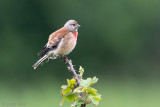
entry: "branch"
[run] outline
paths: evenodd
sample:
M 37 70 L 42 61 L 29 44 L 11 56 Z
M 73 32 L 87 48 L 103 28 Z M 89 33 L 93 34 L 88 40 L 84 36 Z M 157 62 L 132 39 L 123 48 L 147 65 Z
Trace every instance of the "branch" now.
M 69 64 L 70 67 L 69 68 L 70 72 L 71 70 L 74 75 L 74 77 L 77 81 L 78 87 L 80 85 L 80 81 L 79 77 L 74 68 L 72 62 L 72 60 L 69 60 L 68 57 L 64 56 L 61 56 L 61 57 L 65 62 Z M 81 107 L 86 107 L 86 104 L 81 104 Z M 82 94 L 81 95 L 82 97 Z
M 68 57 L 64 56 L 61 56 L 61 57 L 65 62 L 69 64 L 70 67 L 69 68 L 70 72 L 71 70 L 74 75 L 74 78 L 77 80 L 78 86 L 80 83 L 79 77 L 74 68 L 72 62 L 72 60 L 69 60 Z
M 81 104 L 81 107 L 86 107 L 86 104 Z

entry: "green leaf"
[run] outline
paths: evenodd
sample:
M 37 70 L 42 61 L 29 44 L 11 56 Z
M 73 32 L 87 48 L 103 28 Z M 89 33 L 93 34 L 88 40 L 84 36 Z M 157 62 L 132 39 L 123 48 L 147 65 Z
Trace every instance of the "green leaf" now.
M 97 92 L 97 90 L 93 88 L 87 88 L 87 94 L 89 94 L 93 96 L 96 96 Z
M 96 93 L 96 97 L 102 98 L 101 97 L 102 95 L 98 93 Z
M 72 78 L 74 79 L 69 80 L 67 79 L 68 84 L 72 85 L 76 83 L 76 79 Z
M 78 88 L 74 89 L 73 93 L 81 93 L 82 91 L 82 87 L 76 87 Z
M 89 105 L 91 102 L 91 98 L 89 97 L 88 96 L 86 100 Z
M 76 107 L 76 106 L 84 103 L 84 101 L 80 99 L 76 100 L 71 106 L 72 107 Z
M 97 83 L 98 79 L 97 77 L 96 79 L 96 76 L 92 78 L 90 86 L 91 85 Z
M 75 99 L 76 95 L 74 94 L 70 94 L 66 96 L 66 99 L 70 102 L 71 102 Z
M 67 89 L 63 89 L 62 88 L 61 93 L 63 97 L 64 95 L 71 92 L 73 90 L 69 87 L 65 88 Z
M 98 105 L 100 100 L 102 99 L 99 97 L 94 96 L 90 96 L 90 98 L 92 102 L 94 105 Z
M 89 87 L 91 83 L 91 78 L 87 78 L 86 80 L 81 80 L 80 85 L 85 87 Z
M 77 105 L 76 101 L 70 106 L 72 107 L 76 107 Z
M 61 107 L 66 99 L 66 97 L 64 97 L 60 103 L 60 105 Z
M 66 99 L 70 102 L 71 102 L 75 99 L 76 99 L 77 96 L 74 94 L 68 94 L 70 95 L 66 95 L 65 98 L 64 96 L 60 104 L 61 107 L 62 105 Z
M 86 92 L 87 88 L 88 87 L 83 87 L 82 91 L 85 92 Z
M 77 104 L 83 104 L 85 102 L 83 100 L 79 99 L 75 102 L 77 102 Z
M 66 89 L 68 87 L 66 85 L 62 85 L 61 87 L 62 89 Z
M 71 92 L 74 87 L 74 84 L 76 84 L 76 79 L 74 79 L 68 80 L 67 78 L 67 81 L 68 85 L 66 86 L 67 85 L 62 85 L 61 88 L 62 88 L 61 93 L 63 97 L 64 95 Z
M 73 89 L 74 88 L 74 84 L 76 84 L 76 79 L 74 79 L 68 80 L 67 78 L 68 86 L 69 87 Z

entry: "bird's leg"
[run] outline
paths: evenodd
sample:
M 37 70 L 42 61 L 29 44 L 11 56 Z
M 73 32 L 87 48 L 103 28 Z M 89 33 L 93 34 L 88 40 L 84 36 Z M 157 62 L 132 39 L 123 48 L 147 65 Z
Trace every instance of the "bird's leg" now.
M 52 54 L 48 56 L 46 63 L 51 59 L 56 59 L 58 57 L 56 55 Z

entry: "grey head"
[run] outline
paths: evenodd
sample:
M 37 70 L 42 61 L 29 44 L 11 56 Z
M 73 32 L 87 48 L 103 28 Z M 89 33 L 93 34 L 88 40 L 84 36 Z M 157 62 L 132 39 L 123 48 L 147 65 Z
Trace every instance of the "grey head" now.
M 80 26 L 75 20 L 70 20 L 66 22 L 64 26 L 65 28 L 71 32 L 77 32 L 77 31 Z

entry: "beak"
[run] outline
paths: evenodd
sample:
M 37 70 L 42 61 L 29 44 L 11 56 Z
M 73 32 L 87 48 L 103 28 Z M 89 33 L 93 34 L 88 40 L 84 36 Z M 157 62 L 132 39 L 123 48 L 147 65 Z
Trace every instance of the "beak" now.
M 78 24 L 77 27 L 79 28 L 81 25 Z

